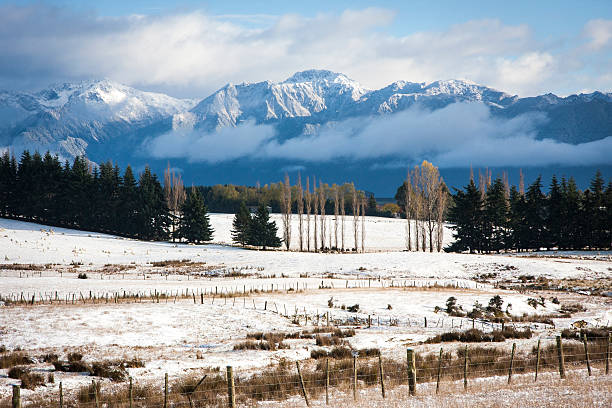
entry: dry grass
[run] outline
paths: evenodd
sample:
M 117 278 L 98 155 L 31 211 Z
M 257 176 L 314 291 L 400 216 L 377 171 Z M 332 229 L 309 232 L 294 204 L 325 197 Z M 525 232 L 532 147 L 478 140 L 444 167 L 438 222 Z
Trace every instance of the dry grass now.
M 6 354 L 0 355 L 0 369 L 11 368 L 20 365 L 26 365 L 33 364 L 33 360 L 26 354 L 22 352 L 11 352 Z

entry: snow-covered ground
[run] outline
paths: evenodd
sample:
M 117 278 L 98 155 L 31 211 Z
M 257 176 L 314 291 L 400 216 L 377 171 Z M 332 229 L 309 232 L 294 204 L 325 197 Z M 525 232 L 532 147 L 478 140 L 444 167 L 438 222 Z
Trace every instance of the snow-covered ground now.
M 212 214 L 211 220 L 216 232 L 215 244 L 200 246 L 131 240 L 102 234 L 55 228 L 0 218 L 0 262 L 7 264 L 54 264 L 40 271 L 0 269 L 0 295 L 42 298 L 80 294 L 87 298 L 90 291 L 96 296 L 122 292 L 147 294 L 155 291 L 171 294 L 210 292 L 227 293 L 255 289 L 275 290 L 242 297 L 224 299 L 205 297 L 203 304 L 184 298 L 115 304 L 111 302 L 64 304 L 57 302 L 31 306 L 0 306 L 0 344 L 11 350 L 19 347 L 35 357 L 53 351 L 61 356 L 78 349 L 90 360 L 137 356 L 145 361 L 146 367 L 130 369 L 130 374 L 138 378 L 159 380 L 166 371 L 174 378 L 202 367 L 218 367 L 230 364 L 241 370 L 263 367 L 282 359 L 296 360 L 309 358 L 315 340 L 286 340 L 292 348 L 275 351 L 234 351 L 233 346 L 250 332 L 263 331 L 291 332 L 305 329 L 304 313 L 309 317 L 309 328 L 329 312 L 334 323 L 346 324 L 357 319 L 357 335 L 346 340 L 355 348 L 378 347 L 386 357 L 404 358 L 406 345 L 416 346 L 420 352 L 439 347 L 420 344 L 430 336 L 454 329 L 471 327 L 471 320 L 448 317 L 444 312 L 436 312 L 436 306 L 443 308 L 448 297 L 453 296 L 464 310 L 470 310 L 476 300 L 485 306 L 496 293 L 502 296 L 506 308 L 516 315 L 556 313 L 560 306 L 550 300 L 557 296 L 562 303 L 582 303 L 588 311 L 575 314 L 571 319 L 553 319 L 556 326 L 531 324 L 538 337 L 548 338 L 576 320 L 584 319 L 591 325 L 607 325 L 612 319 L 612 304 L 608 298 L 560 292 L 517 293 L 475 281 L 482 274 L 494 274 L 497 280 L 516 278 L 521 275 L 559 279 L 567 278 L 612 282 L 612 260 L 594 259 L 408 252 L 404 250 L 405 221 L 372 217 L 366 218 L 366 253 L 332 254 L 246 250 L 228 245 L 232 215 Z M 174 267 L 160 268 L 151 265 L 156 261 L 186 259 L 200 263 L 186 272 Z M 57 373 L 68 388 L 90 381 L 87 377 Z M 13 380 L 0 376 L 0 395 L 6 395 Z M 545 296 L 545 305 L 534 309 L 526 300 Z M 215 272 L 241 271 L 245 277 L 211 276 Z M 516 341 L 520 349 L 531 350 L 532 339 Z M 351 313 L 341 308 L 359 304 L 359 312 Z M 292 322 L 295 312 L 301 317 L 299 326 Z M 90 279 L 77 279 L 77 273 L 87 273 Z M 365 325 L 369 315 L 372 320 L 372 328 Z M 129 266 L 117 272 L 113 267 Z M 42 370 L 49 368 L 41 363 L 37 366 Z

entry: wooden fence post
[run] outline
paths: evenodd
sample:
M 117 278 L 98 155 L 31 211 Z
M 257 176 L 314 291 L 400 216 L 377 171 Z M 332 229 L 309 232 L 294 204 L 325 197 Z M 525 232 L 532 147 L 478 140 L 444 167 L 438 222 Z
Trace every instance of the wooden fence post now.
M 379 372 L 381 388 L 382 397 L 385 398 L 385 393 L 384 374 L 382 360 L 380 353 L 378 357 L 379 367 Z
M 133 381 L 131 376 L 129 379 L 129 396 L 128 394 L 129 400 L 129 408 L 133 408 Z
M 95 406 L 96 408 L 100 408 L 99 405 L 99 399 L 97 389 L 97 385 L 95 382 L 95 380 L 92 380 L 92 385 L 94 396 Z
M 535 377 L 534 382 L 537 382 L 538 375 L 539 371 L 540 359 L 540 345 L 541 339 L 538 339 L 537 348 L 537 354 L 535 372 Z
M 228 397 L 228 406 L 231 408 L 235 408 L 235 392 L 234 383 L 233 370 L 232 366 L 227 366 L 227 375 Z
M 300 384 L 307 407 L 310 407 L 310 404 L 307 393 L 304 383 L 302 375 L 300 370 L 299 363 L 300 362 L 296 361 L 296 366 L 300 382 Z
M 558 359 L 560 378 L 564 379 L 565 378 L 565 374 L 564 359 L 562 341 L 561 336 L 556 336 L 556 340 L 558 355 Z
M 61 381 L 59 384 L 59 407 L 62 408 L 64 407 L 63 398 L 63 385 Z
M 12 388 L 12 408 L 21 408 L 20 388 L 21 387 L 17 385 L 13 385 Z
M 356 356 L 353 356 L 353 395 L 355 402 L 357 399 L 357 377 Z
M 512 383 L 511 382 L 512 374 L 513 364 L 515 353 L 516 347 L 516 343 L 513 343 L 511 354 L 510 364 L 509 365 L 508 380 L 508 384 Z
M 326 376 L 325 387 L 326 401 L 326 405 L 329 405 L 329 382 L 330 378 L 329 373 L 329 358 L 327 358 L 326 361 Z
M 587 341 L 587 337 L 586 333 L 583 332 L 583 342 L 585 354 L 586 363 L 588 371 L 588 375 L 591 376 L 592 374 L 590 362 L 589 357 Z
M 464 390 L 467 390 L 468 382 L 467 376 L 468 370 L 468 347 L 466 344 L 464 351 L 465 351 L 464 356 Z
M 408 370 L 409 394 L 412 396 L 416 395 L 416 371 L 415 358 L 415 354 L 413 349 L 407 349 L 407 362 Z
M 169 374 L 165 373 L 164 380 L 164 403 L 163 407 L 166 408 L 168 407 L 168 375 Z
M 443 348 L 440 349 L 439 357 L 437 373 L 436 390 L 436 395 L 439 391 L 440 381 L 441 375 L 441 371 L 443 352 Z
M 605 360 L 606 360 L 605 365 L 605 372 L 607 376 L 609 373 L 609 369 L 610 349 L 610 344 L 612 341 L 612 333 L 609 333 L 608 336 L 606 349 L 606 353 Z

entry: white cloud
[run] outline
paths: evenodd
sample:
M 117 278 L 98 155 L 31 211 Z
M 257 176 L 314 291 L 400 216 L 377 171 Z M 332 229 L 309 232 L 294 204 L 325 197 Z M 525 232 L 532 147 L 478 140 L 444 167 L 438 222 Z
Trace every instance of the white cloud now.
M 584 34 L 589 40 L 588 47 L 594 50 L 599 50 L 607 46 L 612 43 L 612 20 L 597 19 L 589 21 L 584 27 Z
M 555 52 L 538 43 L 527 25 L 507 25 L 496 19 L 472 21 L 454 25 L 443 31 L 423 31 L 400 37 L 389 34 L 388 29 L 394 19 L 394 12 L 377 8 L 345 11 L 339 14 L 320 14 L 310 18 L 298 15 L 268 16 L 213 16 L 200 12 L 151 16 L 103 17 L 87 14 L 74 14 L 66 10 L 37 5 L 30 7 L 0 6 L 0 86 L 44 85 L 49 81 L 89 77 L 108 77 L 120 82 L 192 97 L 203 97 L 227 82 L 282 80 L 296 71 L 312 68 L 329 69 L 345 73 L 368 87 L 377 88 L 399 79 L 428 82 L 440 79 L 465 78 L 520 95 L 532 95 L 544 91 L 556 91 L 559 83 L 572 83 L 576 70 L 562 70 Z M 609 22 L 595 19 L 585 27 L 596 47 L 603 47 L 609 40 Z M 587 78 L 573 85 L 578 89 L 595 87 Z
M 574 166 L 609 164 L 609 153 L 612 149 L 612 137 L 592 142 L 575 145 L 548 140 L 537 140 L 535 130 L 538 125 L 547 120 L 542 114 L 529 114 L 510 119 L 492 118 L 488 107 L 480 103 L 456 103 L 435 111 L 428 111 L 415 108 L 389 115 L 351 119 L 322 126 L 316 133 L 281 141 L 269 125 L 256 126 L 252 122 L 233 128 L 225 128 L 215 133 L 182 132 L 165 134 L 150 143 L 152 154 L 157 157 L 185 157 L 192 161 L 215 162 L 238 159 L 277 159 L 289 161 L 293 167 L 304 163 L 323 163 L 339 160 L 372 160 L 384 165 L 395 164 L 403 166 L 426 159 L 443 168 L 472 165 L 481 167 L 518 166 L 524 167 L 558 165 Z

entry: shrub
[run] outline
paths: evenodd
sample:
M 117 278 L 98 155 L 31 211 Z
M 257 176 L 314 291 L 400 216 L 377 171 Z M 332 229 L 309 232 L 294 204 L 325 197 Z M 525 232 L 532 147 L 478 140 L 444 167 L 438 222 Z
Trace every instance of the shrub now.
M 357 313 L 359 310 L 359 304 L 357 304 L 347 307 L 347 311 L 353 313 Z
M 507 339 L 515 338 L 524 339 L 531 338 L 532 334 L 531 330 L 528 328 L 522 331 L 517 330 L 514 328 L 507 327 L 502 330 L 495 330 L 490 333 L 485 333 L 478 329 L 470 329 L 463 332 L 447 332 L 433 337 L 427 340 L 426 343 L 435 343 L 456 341 L 469 343 L 474 342 L 501 342 Z
M 0 369 L 10 368 L 19 365 L 27 365 L 35 363 L 30 357 L 23 353 L 17 352 L 14 352 L 0 356 Z
M 126 370 L 122 367 L 117 365 L 112 362 L 94 362 L 92 365 L 92 369 L 91 374 L 99 377 L 108 378 L 115 382 L 121 382 L 126 380 L 128 376 Z
M 86 273 L 79 273 L 77 277 L 79 278 L 77 279 L 88 279 L 88 277 Z
M 84 356 L 80 353 L 76 352 L 72 352 L 67 355 L 68 361 L 72 362 L 81 361 L 83 357 Z
M 58 361 L 58 355 L 53 353 L 49 353 L 42 356 L 42 361 L 48 363 L 54 363 L 52 362 Z
M 44 377 L 39 374 L 30 372 L 27 368 L 17 366 L 10 369 L 8 373 L 9 378 L 17 379 L 21 381 L 21 388 L 29 389 L 33 389 L 41 385 L 45 385 Z

